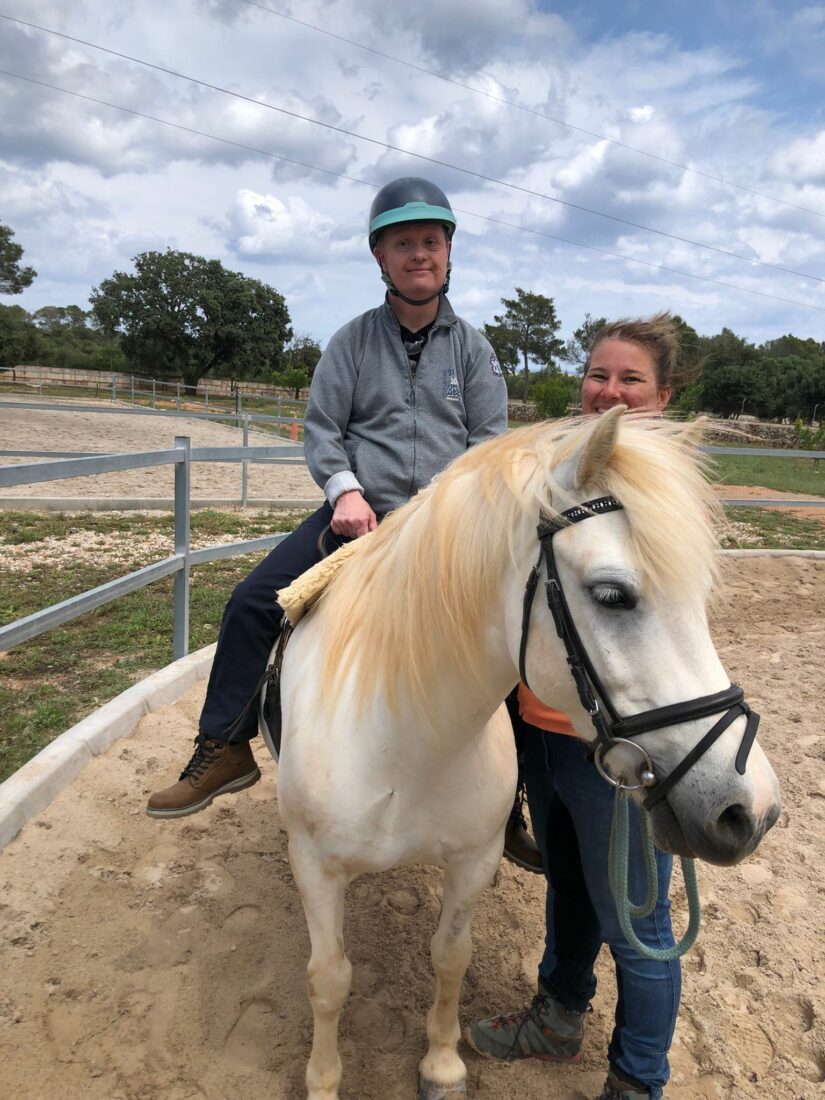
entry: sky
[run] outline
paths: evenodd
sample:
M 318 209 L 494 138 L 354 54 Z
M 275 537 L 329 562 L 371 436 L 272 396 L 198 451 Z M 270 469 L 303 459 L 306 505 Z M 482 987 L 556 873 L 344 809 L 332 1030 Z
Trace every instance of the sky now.
M 1 0 L 0 51 L 0 74 L 0 222 L 10 225 L 39 277 L 23 294 L 0 299 L 33 311 L 45 305 L 87 305 L 90 290 L 145 250 L 178 249 L 206 256 L 275 287 L 286 299 L 295 331 L 324 342 L 344 322 L 379 303 L 384 290 L 366 242 L 368 209 L 378 186 L 400 175 L 423 175 L 442 186 L 457 213 L 450 303 L 472 324 L 489 322 L 518 287 L 551 297 L 567 338 L 589 314 L 614 319 L 671 309 L 705 335 L 729 328 L 757 343 L 788 333 L 825 340 L 825 4 L 767 0 L 620 1 L 476 0 L 389 5 L 383 0 L 110 0 Z M 128 56 L 131 60 L 14 21 L 19 19 Z

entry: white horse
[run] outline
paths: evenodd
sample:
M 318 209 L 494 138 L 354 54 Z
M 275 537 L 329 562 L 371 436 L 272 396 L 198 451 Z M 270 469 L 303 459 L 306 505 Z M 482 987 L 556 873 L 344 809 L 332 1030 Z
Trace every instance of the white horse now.
M 554 538 L 558 571 L 573 619 L 601 684 L 621 716 L 718 693 L 730 685 L 708 633 L 705 608 L 714 575 L 713 496 L 699 468 L 693 433 L 671 423 L 626 415 L 618 408 L 600 417 L 531 426 L 476 447 L 455 461 L 436 481 L 354 547 L 311 613 L 299 622 L 286 653 L 282 676 L 283 733 L 278 799 L 311 938 L 308 985 L 314 1017 L 314 1039 L 306 1076 L 309 1100 L 336 1100 L 342 1069 L 337 1047 L 338 1016 L 350 989 L 351 971 L 342 936 L 345 887 L 355 876 L 403 865 L 429 863 L 444 867 L 442 914 L 430 946 L 437 987 L 426 1025 L 429 1046 L 420 1066 L 419 1097 L 426 1100 L 463 1096 L 467 1071 L 457 1051 L 459 991 L 471 954 L 470 924 L 478 899 L 498 868 L 517 776 L 513 736 L 502 700 L 518 681 L 525 580 L 537 559 L 537 522 L 606 492 L 624 507 L 564 527 Z M 654 839 L 666 851 L 731 863 L 752 851 L 780 813 L 776 777 L 758 745 L 739 774 L 745 717 L 740 714 L 650 813 Z M 537 597 L 529 614 L 524 670 L 535 694 L 567 712 L 581 738 L 593 740 L 594 728 L 579 699 L 547 604 Z M 715 719 L 693 718 L 638 736 L 657 778 L 667 776 L 707 732 Z M 639 755 L 623 742 L 606 752 L 612 774 L 638 775 Z

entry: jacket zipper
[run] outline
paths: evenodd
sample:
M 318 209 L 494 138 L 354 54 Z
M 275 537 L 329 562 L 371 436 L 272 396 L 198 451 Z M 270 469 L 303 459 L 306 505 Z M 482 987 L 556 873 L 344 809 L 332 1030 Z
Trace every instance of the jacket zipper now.
M 414 492 L 417 448 L 417 398 L 416 381 L 418 364 L 407 356 L 407 360 L 411 382 L 411 389 L 410 393 L 411 399 L 412 427 L 413 432 L 412 443 L 412 453 L 411 478 L 408 493 L 408 499 L 412 497 Z

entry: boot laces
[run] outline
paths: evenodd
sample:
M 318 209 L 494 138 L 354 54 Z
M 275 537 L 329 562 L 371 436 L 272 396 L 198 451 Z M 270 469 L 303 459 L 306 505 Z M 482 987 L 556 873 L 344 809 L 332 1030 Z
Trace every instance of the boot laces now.
M 206 738 L 203 734 L 199 734 L 195 739 L 195 751 L 180 776 L 180 780 L 190 777 L 198 780 L 204 773 L 216 760 L 225 746 L 224 742 L 213 739 Z
M 496 1018 L 496 1027 L 504 1027 L 513 1024 L 518 1024 L 517 1038 L 522 1029 L 529 1020 L 535 1016 L 540 1017 L 547 1005 L 550 997 L 537 992 L 529 1006 L 514 1012 L 502 1015 Z

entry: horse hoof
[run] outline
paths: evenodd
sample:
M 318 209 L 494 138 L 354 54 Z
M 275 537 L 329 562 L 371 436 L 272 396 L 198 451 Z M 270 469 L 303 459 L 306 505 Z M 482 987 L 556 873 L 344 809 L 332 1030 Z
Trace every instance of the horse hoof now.
M 443 1086 L 419 1076 L 419 1087 L 418 1100 L 463 1100 L 466 1096 L 466 1081 L 451 1086 Z

